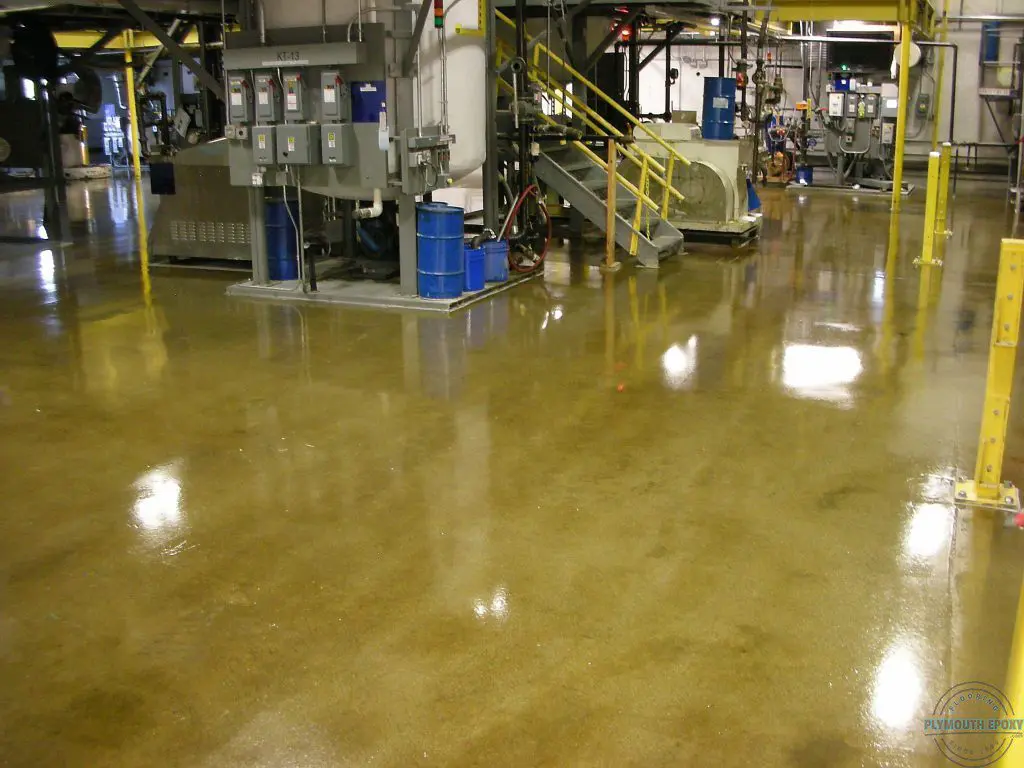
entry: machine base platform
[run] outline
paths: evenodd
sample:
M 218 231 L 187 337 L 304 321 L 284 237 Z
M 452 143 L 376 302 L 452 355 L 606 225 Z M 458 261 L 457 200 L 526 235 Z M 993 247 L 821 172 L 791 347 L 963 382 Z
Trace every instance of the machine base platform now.
M 402 294 L 397 284 L 358 280 L 323 279 L 318 282 L 318 292 L 303 293 L 298 280 L 274 282 L 268 285 L 255 285 L 249 280 L 229 286 L 226 293 L 230 296 L 287 301 L 342 305 L 384 309 L 410 309 L 450 313 L 485 299 L 509 288 L 543 274 L 543 268 L 529 273 L 511 275 L 507 281 L 500 283 L 490 283 L 482 290 L 464 293 L 456 299 L 430 299 Z
M 760 236 L 761 220 L 759 215 L 755 221 L 739 220 L 727 222 L 705 222 L 689 220 L 676 220 L 669 222 L 685 235 L 684 243 L 695 244 L 727 245 L 736 248 L 743 247 L 750 244 Z

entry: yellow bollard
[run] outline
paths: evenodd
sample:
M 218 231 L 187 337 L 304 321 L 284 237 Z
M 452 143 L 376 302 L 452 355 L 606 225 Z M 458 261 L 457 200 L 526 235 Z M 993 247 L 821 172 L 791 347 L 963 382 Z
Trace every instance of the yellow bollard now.
M 939 193 L 940 164 L 941 160 L 939 152 L 930 152 L 929 157 L 925 216 L 921 257 L 914 263 L 923 266 L 942 266 L 941 260 L 935 259 L 935 247 L 936 221 Z
M 934 231 L 937 236 L 948 237 L 953 233 L 947 228 L 948 216 L 948 202 L 950 183 L 950 170 L 952 150 L 952 143 L 946 142 L 941 145 L 940 158 L 938 197 Z
M 960 504 L 993 508 L 1017 515 L 1021 507 L 1019 490 L 1011 483 L 1000 482 L 1021 315 L 1021 297 L 1024 290 L 1024 240 L 1003 239 L 1001 248 L 983 414 L 975 473 L 972 480 L 957 483 L 955 489 L 955 502 Z

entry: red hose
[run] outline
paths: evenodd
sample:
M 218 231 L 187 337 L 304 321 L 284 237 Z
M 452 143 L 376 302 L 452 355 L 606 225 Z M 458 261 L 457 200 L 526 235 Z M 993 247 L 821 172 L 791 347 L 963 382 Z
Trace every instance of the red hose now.
M 537 262 L 531 265 L 527 268 L 521 268 L 511 260 L 511 249 L 509 249 L 509 267 L 518 272 L 523 273 L 531 271 L 544 261 L 552 236 L 552 225 L 551 218 L 547 211 L 546 207 L 540 197 L 539 189 L 536 184 L 531 184 L 524 191 L 516 203 L 509 218 L 510 223 L 514 221 L 522 205 L 531 193 L 535 195 L 538 200 L 539 208 L 543 211 L 547 225 L 547 234 L 544 245 Z

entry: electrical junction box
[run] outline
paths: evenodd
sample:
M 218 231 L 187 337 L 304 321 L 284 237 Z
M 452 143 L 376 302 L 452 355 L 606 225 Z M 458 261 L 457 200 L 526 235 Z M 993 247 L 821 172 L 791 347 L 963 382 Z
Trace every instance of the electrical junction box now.
M 898 107 L 899 103 L 897 98 L 890 98 L 883 96 L 881 107 L 881 116 L 885 119 L 895 120 L 898 116 Z
M 894 143 L 895 137 L 895 122 L 883 122 L 881 128 L 881 133 L 880 140 L 882 145 L 890 145 Z
M 282 84 L 284 103 L 284 114 L 286 119 L 299 121 L 308 119 L 306 109 L 305 88 L 302 74 L 298 72 L 282 73 Z
M 283 165 L 320 165 L 320 126 L 313 124 L 280 124 L 275 126 L 276 134 L 277 163 Z
M 864 96 L 865 116 L 870 119 L 875 119 L 878 115 L 878 110 L 879 96 L 876 94 L 869 94 Z
M 378 123 L 380 113 L 386 111 L 386 90 L 384 81 L 363 81 L 351 83 L 352 119 L 354 123 Z
M 853 92 L 846 94 L 845 107 L 845 116 L 849 118 L 858 118 L 858 109 L 860 101 L 859 95 Z
M 844 113 L 845 92 L 829 92 L 828 111 L 829 116 L 835 118 L 843 117 Z
M 228 79 L 228 123 L 247 124 L 253 121 L 253 113 L 252 94 L 248 83 L 243 75 L 230 75 Z
M 351 120 L 351 96 L 349 88 L 337 70 L 323 70 L 321 74 L 321 118 L 323 122 L 345 122 Z
M 915 105 L 916 115 L 921 118 L 925 118 L 928 116 L 930 108 L 930 94 L 923 93 L 918 95 Z
M 281 111 L 281 90 L 274 74 L 262 73 L 255 75 L 255 112 L 257 120 L 263 122 L 280 122 L 282 118 Z
M 322 160 L 325 165 L 351 166 L 356 155 L 354 130 L 351 123 L 333 124 L 323 124 L 320 129 Z
M 275 130 L 273 126 L 254 126 L 251 131 L 253 159 L 254 164 L 262 166 L 276 165 L 277 161 L 275 137 Z

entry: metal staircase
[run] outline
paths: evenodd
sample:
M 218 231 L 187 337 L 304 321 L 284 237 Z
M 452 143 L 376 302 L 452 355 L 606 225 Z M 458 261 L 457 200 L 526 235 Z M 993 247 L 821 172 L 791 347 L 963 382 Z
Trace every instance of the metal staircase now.
M 541 42 L 527 36 L 532 53 L 525 65 L 525 81 L 540 90 L 546 101 L 545 112 L 537 116 L 552 126 L 564 125 L 565 117 L 585 127 L 587 136 L 600 137 L 595 141 L 569 141 L 542 151 L 533 166 L 538 178 L 602 231 L 606 232 L 609 176 L 615 178 L 616 242 L 645 267 L 657 267 L 660 260 L 677 252 L 682 246 L 683 234 L 667 221 L 670 202 L 684 200 L 674 181 L 674 170 L 677 164 L 690 165 L 676 147 L 668 143 Z M 551 76 L 553 71 L 581 86 L 623 117 L 628 124 L 629 135 L 623 133 L 573 92 L 572 88 Z M 600 136 L 615 143 L 616 165 L 610 174 L 607 161 L 594 152 L 602 143 Z M 633 142 L 634 138 L 656 143 L 665 154 L 657 159 Z M 513 54 L 510 46 L 498 40 L 498 65 L 511 60 Z M 495 13 L 500 25 L 515 30 L 515 23 L 499 11 Z M 514 87 L 505 79 L 499 79 L 499 86 L 512 93 Z
M 538 177 L 602 232 L 606 232 L 608 176 L 607 168 L 597 163 L 575 145 L 564 145 L 541 153 L 534 166 Z M 636 258 L 641 266 L 657 268 L 661 259 L 673 255 L 682 247 L 684 235 L 656 212 L 640 212 L 640 221 L 634 226 L 637 207 L 637 198 L 618 177 L 615 200 L 617 224 L 615 230 L 617 244 Z

